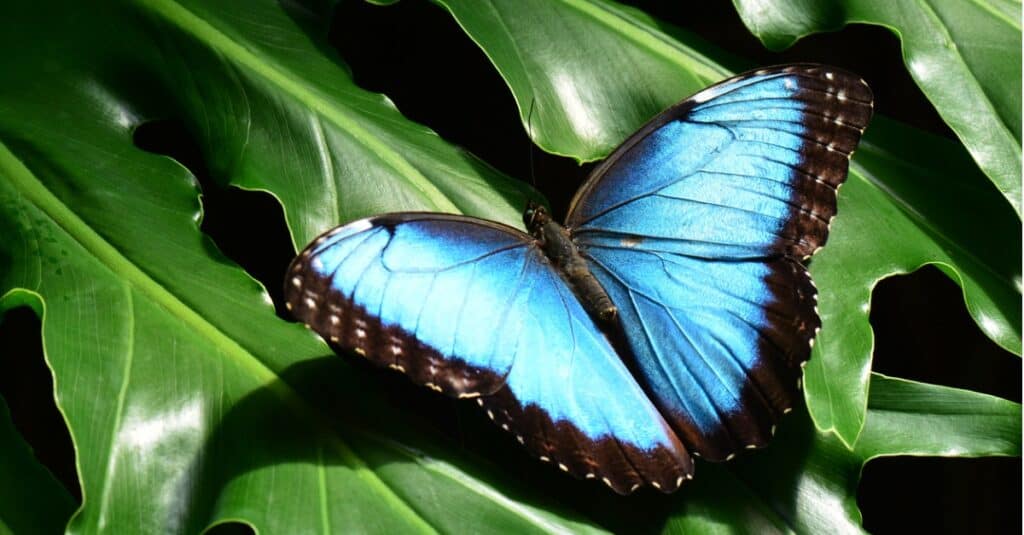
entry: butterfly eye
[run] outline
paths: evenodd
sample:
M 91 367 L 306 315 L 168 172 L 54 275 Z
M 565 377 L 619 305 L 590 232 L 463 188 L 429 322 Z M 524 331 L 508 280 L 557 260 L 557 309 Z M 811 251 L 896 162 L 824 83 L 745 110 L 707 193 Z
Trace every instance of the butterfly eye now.
M 527 205 L 523 215 L 523 220 L 526 227 L 532 231 L 536 227 L 543 222 L 538 219 L 544 212 L 543 207 L 531 200 Z

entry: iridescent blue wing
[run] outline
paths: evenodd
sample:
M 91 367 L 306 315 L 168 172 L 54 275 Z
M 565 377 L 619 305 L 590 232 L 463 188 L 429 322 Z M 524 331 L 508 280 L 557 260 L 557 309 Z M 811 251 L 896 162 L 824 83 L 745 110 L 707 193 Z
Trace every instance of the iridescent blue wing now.
M 286 300 L 293 314 L 335 345 L 352 350 L 375 363 L 401 371 L 418 383 L 453 396 L 474 397 L 496 422 L 538 456 L 581 478 L 598 478 L 622 494 L 646 484 L 671 492 L 693 473 L 689 455 L 531 237 L 512 228 L 472 218 L 440 214 L 403 213 L 374 217 L 332 230 L 313 242 L 290 266 L 286 283 Z
M 863 80 L 841 70 L 811 65 L 795 65 L 751 72 L 710 87 L 656 117 L 607 159 L 576 196 L 566 224 L 600 281 L 619 308 L 622 327 L 641 379 L 659 409 L 691 450 L 714 460 L 728 458 L 740 449 L 762 446 L 770 437 L 779 414 L 789 410 L 799 390 L 800 366 L 809 357 L 812 340 L 819 326 L 814 286 L 800 261 L 824 245 L 836 206 L 836 189 L 846 178 L 849 160 L 872 113 L 872 95 Z

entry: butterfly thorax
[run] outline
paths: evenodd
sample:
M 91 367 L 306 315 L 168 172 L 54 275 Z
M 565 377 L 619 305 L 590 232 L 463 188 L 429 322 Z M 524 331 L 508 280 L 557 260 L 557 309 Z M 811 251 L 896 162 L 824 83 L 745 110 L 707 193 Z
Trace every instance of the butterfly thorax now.
M 536 238 L 546 257 L 557 267 L 559 272 L 570 284 L 573 290 L 588 313 L 601 324 L 610 325 L 617 317 L 617 309 L 613 304 L 607 293 L 590 271 L 588 264 L 573 241 L 567 229 L 552 219 L 544 207 L 530 202 L 524 214 L 524 220 L 532 236 Z

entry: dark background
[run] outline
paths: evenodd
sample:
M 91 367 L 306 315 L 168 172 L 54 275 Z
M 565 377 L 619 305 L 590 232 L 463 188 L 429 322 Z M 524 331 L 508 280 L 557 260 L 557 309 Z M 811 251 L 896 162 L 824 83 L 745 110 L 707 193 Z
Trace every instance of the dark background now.
M 360 1 L 343 2 L 332 24 L 331 39 L 363 88 L 387 94 L 407 117 L 435 129 L 443 138 L 464 147 L 508 175 L 526 180 L 535 175 L 537 188 L 547 196 L 557 217 L 563 215 L 570 197 L 592 167 L 535 150 L 523 131 L 512 95 L 491 64 L 444 10 L 419 0 L 404 0 L 393 7 L 376 7 Z M 871 320 L 876 335 L 875 372 L 989 393 L 1019 402 L 1021 398 L 1021 361 L 984 337 L 967 314 L 960 289 L 936 268 L 925 268 L 911 275 L 889 278 L 878 285 L 873 296 Z M 950 459 L 905 457 L 875 460 L 866 465 L 858 495 L 866 529 L 877 534 L 912 531 L 993 533 L 1021 531 L 1021 461 L 1017 458 Z M 955 138 L 905 71 L 898 38 L 884 29 L 857 25 L 835 33 L 808 37 L 784 53 L 767 52 L 742 24 L 730 1 L 679 4 L 674 2 L 630 2 L 654 15 L 698 35 L 755 66 L 800 61 L 827 62 L 863 75 L 875 93 L 877 112 L 949 138 Z M 135 139 L 141 148 L 171 155 L 190 168 L 201 180 L 206 217 L 202 226 L 224 252 L 265 284 L 284 318 L 279 287 L 292 254 L 280 207 L 266 194 L 220 189 L 210 178 L 194 141 L 178 121 L 168 120 L 140 126 Z M 52 382 L 42 356 L 38 320 L 29 309 L 15 309 L 0 324 L 0 393 L 10 406 L 15 423 L 40 458 L 80 501 L 71 443 L 52 398 Z M 463 446 L 479 422 L 461 406 L 413 391 L 416 387 L 381 376 L 382 387 L 399 391 L 414 412 L 432 421 Z M 521 452 L 509 450 L 517 470 L 539 470 Z

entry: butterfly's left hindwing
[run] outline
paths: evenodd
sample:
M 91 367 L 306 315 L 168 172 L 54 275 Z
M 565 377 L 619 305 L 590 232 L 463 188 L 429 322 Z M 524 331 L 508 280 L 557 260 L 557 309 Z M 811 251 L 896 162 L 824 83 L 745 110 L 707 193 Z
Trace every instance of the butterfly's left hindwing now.
M 472 218 L 441 214 L 402 213 L 375 217 L 335 229 L 310 245 L 290 266 L 285 295 L 292 313 L 334 344 L 356 352 L 377 364 L 399 370 L 418 383 L 453 396 L 475 397 L 491 418 L 537 456 L 578 477 L 598 479 L 622 494 L 647 484 L 669 493 L 692 475 L 692 462 L 683 446 L 532 238 L 511 228 Z
M 619 309 L 621 324 L 641 383 L 690 449 L 713 460 L 728 459 L 739 450 L 765 445 L 779 416 L 796 401 L 802 364 L 810 355 L 812 339 L 820 323 L 816 310 L 816 292 L 800 260 L 814 253 L 827 239 L 830 221 L 836 212 L 836 190 L 846 178 L 849 160 L 872 113 L 872 94 L 861 79 L 840 70 L 807 64 L 755 71 L 712 86 L 660 115 L 626 142 L 597 169 L 575 198 L 566 225 L 593 271 Z

